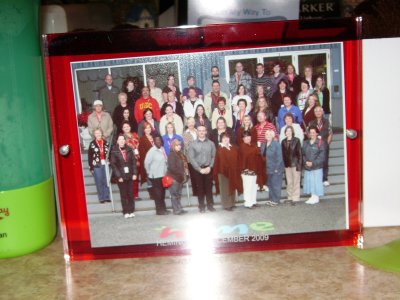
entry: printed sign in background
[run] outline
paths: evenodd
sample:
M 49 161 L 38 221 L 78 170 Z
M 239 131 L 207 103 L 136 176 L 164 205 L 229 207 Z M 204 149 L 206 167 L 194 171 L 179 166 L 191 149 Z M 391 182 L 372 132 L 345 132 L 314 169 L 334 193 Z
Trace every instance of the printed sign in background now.
M 341 16 L 341 5 L 339 0 L 300 0 L 300 19 L 309 18 L 336 18 Z
M 218 1 L 204 0 L 200 1 L 196 0 L 188 0 L 188 25 L 200 25 L 220 23 L 252 22 L 261 21 L 284 20 L 294 20 L 299 18 L 299 0 L 236 0 Z

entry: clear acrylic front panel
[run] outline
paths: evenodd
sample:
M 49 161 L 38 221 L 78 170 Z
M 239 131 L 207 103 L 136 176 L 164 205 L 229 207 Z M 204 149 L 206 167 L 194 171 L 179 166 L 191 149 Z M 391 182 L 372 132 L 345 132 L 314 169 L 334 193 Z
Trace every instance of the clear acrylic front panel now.
M 355 244 L 361 231 L 359 206 L 361 194 L 361 139 L 349 140 L 346 136 L 346 128 L 361 130 L 359 50 L 360 42 L 356 39 L 355 24 L 353 20 L 341 20 L 321 33 L 321 24 L 294 21 L 253 24 L 218 25 L 186 29 L 135 30 L 127 32 L 112 32 L 114 47 L 104 45 L 104 49 L 95 47 L 104 33 L 76 33 L 74 42 L 66 35 L 52 35 L 45 38 L 46 62 L 55 149 L 66 143 L 71 145 L 71 153 L 66 157 L 56 156 L 59 194 L 64 236 L 68 250 L 67 254 L 73 259 L 82 259 L 179 254 L 188 254 L 198 250 L 220 252 Z M 305 66 L 312 66 L 314 77 L 321 76 L 330 94 L 329 98 L 320 96 L 321 106 L 331 110 L 324 117 L 330 122 L 331 134 L 326 169 L 328 173 L 317 204 L 307 204 L 311 198 L 304 186 L 309 184 L 303 169 L 301 178 L 300 201 L 288 201 L 287 176 L 282 172 L 279 205 L 270 206 L 271 192 L 263 190 L 257 191 L 257 207 L 248 210 L 243 193 L 237 193 L 234 211 L 223 209 L 223 200 L 217 192 L 215 175 L 212 189 L 215 212 L 199 213 L 198 198 L 194 194 L 191 180 L 182 187 L 181 205 L 188 212 L 183 215 L 158 215 L 146 182 L 138 183 L 135 205 L 135 217 L 126 219 L 122 212 L 120 186 L 112 177 L 112 169 L 106 164 L 107 184 L 111 202 L 100 203 L 96 179 L 89 169 L 88 148 L 93 139 L 81 118 L 83 113 L 91 114 L 94 102 L 99 96 L 98 90 L 106 85 L 100 77 L 110 73 L 117 89 L 122 90 L 122 82 L 129 77 L 137 77 L 140 86 L 145 85 L 150 77 L 155 79 L 157 87 L 163 89 L 167 84 L 168 74 L 174 74 L 175 84 L 181 91 L 187 87 L 187 76 L 194 75 L 196 86 L 203 90 L 211 75 L 211 66 L 219 66 L 219 80 L 224 80 L 227 87 L 234 76 L 237 63 L 242 62 L 243 68 L 253 79 L 256 75 L 256 63 L 262 63 L 267 71 L 270 60 L 276 62 L 278 58 L 283 73 L 290 62 L 294 66 L 299 77 L 304 77 Z M 120 40 L 128 34 L 132 41 L 142 36 L 146 33 L 146 41 L 141 45 L 119 44 Z M 165 203 L 168 209 L 172 209 L 170 194 L 166 189 Z M 301 129 L 306 135 L 303 143 L 312 138 L 305 129 Z M 286 39 L 278 35 L 286 25 Z M 279 134 L 282 126 L 276 118 L 275 125 Z M 227 101 L 234 98 L 234 90 L 230 89 Z M 70 46 L 65 49 L 58 48 L 63 42 Z M 110 138 L 111 147 L 117 147 L 114 139 Z M 250 30 L 254 32 L 254 36 L 243 35 Z M 297 121 L 299 128 L 309 126 Z M 319 92 L 314 80 L 310 85 Z M 259 101 L 249 92 L 255 104 Z M 292 94 L 294 101 L 300 96 Z M 232 131 L 237 136 L 238 127 Z M 269 28 L 269 34 L 261 28 Z M 306 91 L 296 90 L 299 94 Z M 232 144 L 239 142 L 233 139 Z

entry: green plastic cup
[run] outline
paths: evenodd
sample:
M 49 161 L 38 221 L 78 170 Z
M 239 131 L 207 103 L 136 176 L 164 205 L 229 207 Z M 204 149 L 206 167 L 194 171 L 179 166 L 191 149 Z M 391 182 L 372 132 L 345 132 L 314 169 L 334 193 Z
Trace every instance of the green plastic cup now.
M 26 0 L 22 1 L 2 0 L 0 4 L 0 258 L 14 257 L 32 252 L 42 248 L 50 243 L 54 239 L 56 232 L 56 215 L 50 149 L 50 139 L 43 76 L 43 69 L 40 48 L 39 21 L 39 1 Z

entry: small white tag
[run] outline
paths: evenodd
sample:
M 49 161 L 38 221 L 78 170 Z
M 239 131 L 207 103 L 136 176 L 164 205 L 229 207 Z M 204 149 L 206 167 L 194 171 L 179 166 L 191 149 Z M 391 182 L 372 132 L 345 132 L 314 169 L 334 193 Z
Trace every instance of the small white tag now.
M 105 165 L 106 163 L 104 159 L 101 160 L 101 165 Z
M 124 167 L 124 171 L 125 173 L 129 173 L 129 168 L 128 167 Z
M 259 140 L 257 143 L 258 147 L 261 147 L 261 142 Z
M 138 149 L 134 149 L 134 153 L 135 155 L 139 155 L 139 153 Z

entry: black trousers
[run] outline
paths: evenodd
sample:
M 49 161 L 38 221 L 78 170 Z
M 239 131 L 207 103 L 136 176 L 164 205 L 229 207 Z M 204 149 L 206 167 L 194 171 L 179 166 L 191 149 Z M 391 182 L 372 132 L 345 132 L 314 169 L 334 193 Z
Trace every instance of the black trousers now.
M 162 178 L 150 178 L 150 180 L 152 184 L 151 190 L 152 194 L 152 196 L 155 202 L 156 212 L 158 214 L 164 213 L 166 211 L 165 196 L 165 190 L 162 184 Z
M 196 171 L 190 163 L 188 165 L 192 188 L 193 196 L 197 196 L 197 188 L 196 175 Z
M 328 144 L 326 148 L 326 152 L 325 155 L 326 153 L 325 160 L 323 166 L 323 181 L 328 181 L 329 162 L 329 146 Z
M 202 174 L 199 172 L 195 171 L 194 173 L 195 175 L 195 179 L 197 187 L 197 193 L 199 206 L 199 209 L 205 209 L 205 198 L 207 203 L 207 208 L 212 208 L 214 204 L 212 192 L 212 180 L 213 178 L 212 173 L 212 169 L 209 174 Z
M 133 193 L 133 180 L 131 179 L 129 180 L 125 180 L 122 182 L 118 181 L 118 185 L 120 193 L 121 200 L 123 212 L 123 214 L 129 214 L 134 212 L 135 208 L 134 198 Z

